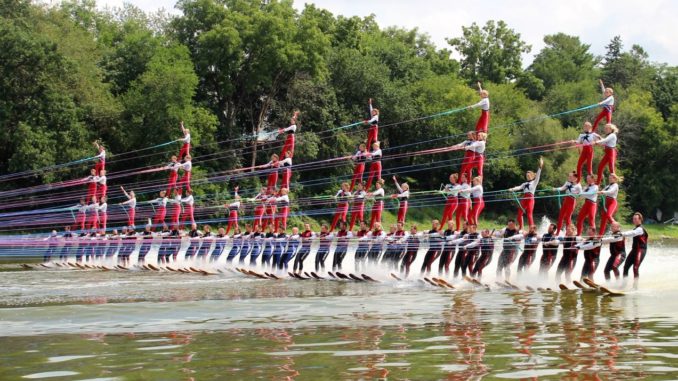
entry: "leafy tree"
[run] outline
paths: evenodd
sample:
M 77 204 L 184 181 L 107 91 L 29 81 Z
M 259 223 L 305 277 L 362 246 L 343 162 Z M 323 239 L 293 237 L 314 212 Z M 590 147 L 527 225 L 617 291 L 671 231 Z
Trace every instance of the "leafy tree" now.
M 461 73 L 463 77 L 474 83 L 479 80 L 503 83 L 517 79 L 523 71 L 521 54 L 530 53 L 531 47 L 520 39 L 520 34 L 509 28 L 507 24 L 501 20 L 497 22 L 490 20 L 481 29 L 475 22 L 469 27 L 462 27 L 462 37 L 446 39 L 448 43 L 461 54 Z
M 615 36 L 607 47 L 607 51 L 604 59 L 602 71 L 602 77 L 605 83 L 611 86 L 619 86 L 627 88 L 633 85 L 648 89 L 653 78 L 654 74 L 654 70 L 650 64 L 648 59 L 648 55 L 642 47 L 634 44 L 629 51 L 624 52 L 622 40 L 619 36 Z

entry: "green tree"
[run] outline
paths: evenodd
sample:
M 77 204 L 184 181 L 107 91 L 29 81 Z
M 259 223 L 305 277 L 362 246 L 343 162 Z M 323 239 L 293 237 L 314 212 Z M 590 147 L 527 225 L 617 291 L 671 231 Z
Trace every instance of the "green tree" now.
M 522 54 L 530 52 L 531 46 L 520 39 L 520 34 L 509 28 L 507 24 L 501 20 L 497 22 L 490 20 L 481 28 L 475 22 L 469 27 L 462 27 L 462 37 L 448 39 L 447 42 L 462 55 L 461 66 L 461 75 L 472 83 L 479 80 L 503 83 L 517 79 L 523 71 L 522 66 Z
M 648 55 L 642 47 L 634 44 L 629 51 L 624 52 L 622 40 L 619 36 L 615 36 L 607 47 L 607 51 L 603 61 L 602 78 L 607 85 L 614 86 L 619 86 L 627 88 L 633 85 L 648 89 L 655 74 L 654 69 L 650 64 L 648 59 Z

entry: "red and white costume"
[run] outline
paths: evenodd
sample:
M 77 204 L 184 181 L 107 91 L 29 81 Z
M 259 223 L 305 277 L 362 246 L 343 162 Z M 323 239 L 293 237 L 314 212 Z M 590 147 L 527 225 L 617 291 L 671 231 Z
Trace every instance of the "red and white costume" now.
M 176 183 L 177 185 L 178 175 L 178 171 L 181 167 L 180 163 L 174 162 L 170 162 L 165 168 L 170 172 L 169 174 L 168 187 L 166 191 L 166 194 L 171 195 L 173 191 L 173 190 L 177 188 Z
M 99 228 L 103 231 L 105 232 L 107 227 L 107 204 L 108 203 L 104 202 L 99 204 L 98 208 L 99 218 Z
M 470 194 L 472 207 L 468 215 L 468 222 L 477 225 L 479 217 L 485 205 L 483 195 L 483 189 L 482 185 L 477 185 L 464 189 L 460 190 L 460 195 L 464 196 L 464 194 Z
M 574 211 L 576 204 L 576 199 L 582 191 L 582 186 L 578 183 L 572 183 L 568 181 L 561 187 L 556 189 L 562 192 L 565 192 L 565 196 L 563 199 L 558 219 L 556 235 L 558 235 L 560 232 L 564 222 L 566 222 L 566 226 L 572 224 L 572 215 Z
M 168 199 L 167 197 L 160 197 L 150 202 L 153 204 L 158 205 L 158 208 L 156 209 L 153 221 L 153 224 L 162 227 L 165 221 L 167 207 Z
M 403 190 L 397 182 L 396 187 L 399 193 L 396 195 L 399 205 L 397 216 L 397 222 L 405 223 L 408 206 L 408 201 L 410 193 L 409 190 Z
M 609 173 L 615 173 L 616 160 L 617 156 L 616 146 L 617 142 L 617 134 L 613 132 L 597 142 L 597 144 L 600 144 L 604 146 L 604 155 L 600 162 L 598 166 L 597 175 L 597 183 L 599 186 L 602 181 L 602 178 L 605 166 L 608 166 Z
M 343 190 L 339 190 L 334 197 L 337 203 L 337 206 L 333 220 L 329 231 L 332 232 L 338 223 L 339 221 L 346 222 L 346 218 L 348 213 L 349 204 L 349 200 L 351 197 L 351 193 Z
M 487 133 L 490 119 L 490 102 L 489 97 L 485 97 L 487 98 L 482 98 L 479 102 L 469 107 L 472 108 L 481 108 L 481 114 L 477 122 L 476 127 L 476 132 L 482 132 Z
M 269 192 L 276 188 L 278 179 L 278 174 L 280 163 L 279 161 L 271 161 L 262 167 L 264 168 L 270 168 L 269 173 L 267 177 L 267 187 Z
M 97 175 L 100 175 L 102 170 L 105 170 L 106 153 L 105 150 L 101 150 L 97 156 L 95 156 L 96 160 L 95 169 Z
M 292 174 L 291 168 L 292 166 L 292 158 L 285 158 L 285 159 L 279 162 L 279 166 L 282 168 L 282 177 L 281 188 L 286 188 L 289 190 L 290 186 L 290 182 Z
M 266 193 L 260 193 L 255 196 L 253 200 L 256 204 L 254 210 L 254 218 L 253 227 L 256 229 L 257 226 L 265 227 L 262 220 L 265 212 L 267 196 Z
M 99 218 L 99 204 L 95 202 L 94 203 L 90 203 L 87 207 L 87 216 L 88 214 L 87 228 L 91 230 L 92 229 L 96 229 L 98 228 Z
M 473 141 L 469 146 L 465 146 L 465 150 L 469 150 L 473 151 L 473 158 L 468 169 L 468 178 L 473 178 L 472 171 L 475 167 L 478 176 L 483 176 L 483 172 L 485 157 L 486 141 L 482 140 Z
M 185 133 L 183 138 L 182 140 L 183 144 L 181 148 L 178 156 L 179 160 L 183 160 L 186 155 L 190 155 L 191 139 L 190 133 Z
M 580 147 L 581 151 L 577 166 L 577 171 L 578 181 L 581 181 L 582 175 L 582 167 L 586 164 L 588 174 L 593 174 L 593 161 L 594 151 L 593 146 L 600 136 L 592 132 L 588 133 L 584 132 L 576 139 L 576 143 L 582 147 Z
M 446 202 L 444 208 L 443 214 L 441 220 L 441 227 L 444 227 L 446 222 L 453 220 L 455 211 L 456 211 L 458 204 L 458 195 L 462 185 L 456 184 L 451 183 L 446 185 L 443 191 L 446 198 Z
M 94 176 L 90 175 L 85 179 L 88 185 L 87 195 L 86 200 L 88 203 L 96 196 L 97 192 L 98 176 Z
M 595 120 L 592 127 L 592 131 L 595 132 L 600 121 L 604 118 L 606 119 L 606 123 L 611 123 L 612 119 L 612 114 L 614 110 L 614 106 L 615 102 L 613 95 L 610 95 L 598 104 L 603 108 Z M 603 94 L 603 98 L 605 95 L 605 88 L 601 83 L 601 91 Z
M 134 222 L 135 220 L 136 208 L 137 201 L 135 197 L 133 197 L 122 203 L 123 207 L 127 207 L 128 222 L 127 220 L 128 225 L 133 227 L 135 226 Z
M 183 215 L 181 219 L 181 223 L 184 224 L 188 219 L 192 225 L 195 223 L 194 214 L 194 199 L 193 195 L 189 195 L 181 198 L 181 203 L 184 204 L 184 210 Z
M 355 224 L 357 220 L 359 222 L 364 220 L 364 206 L 366 194 L 365 190 L 360 190 L 353 194 L 353 203 L 351 211 L 351 219 L 348 231 L 352 231 Z
M 541 169 L 540 167 L 532 181 L 525 182 L 519 186 L 508 189 L 513 192 L 519 191 L 523 191 L 523 196 L 520 202 L 520 206 L 517 212 L 517 218 L 519 225 L 519 230 L 523 230 L 523 214 L 527 214 L 528 226 L 534 225 L 533 213 L 535 201 L 535 192 L 540 179 Z
M 378 150 L 373 150 L 368 153 L 368 156 L 370 161 L 369 174 L 365 190 L 369 191 L 373 181 L 377 181 L 377 180 L 381 179 L 382 163 L 381 164 L 382 154 L 382 149 L 376 149 Z
M 182 177 L 179 182 L 179 188 L 184 189 L 190 191 L 192 190 L 190 185 L 191 179 L 192 166 L 192 162 L 189 160 L 190 161 L 186 161 L 183 163 L 179 164 L 181 169 L 183 169 L 184 173 Z
M 173 227 L 178 227 L 180 219 L 180 217 L 182 213 L 182 199 L 181 195 L 177 194 L 172 200 L 168 200 L 169 203 L 173 204 L 173 207 L 171 217 L 171 223 Z
M 384 199 L 385 193 L 383 188 L 379 188 L 373 192 L 370 198 L 374 200 L 373 207 L 372 205 L 371 213 L 370 230 L 372 230 L 374 226 L 375 222 L 381 223 L 382 219 L 382 214 L 384 206 Z
M 373 143 L 378 141 L 378 134 L 379 114 L 372 115 L 373 109 L 372 105 L 369 103 L 369 111 L 370 119 L 363 122 L 369 126 L 368 134 L 366 144 L 367 149 L 371 149 Z
M 471 178 L 471 173 L 473 166 L 475 162 L 475 150 L 470 149 L 471 145 L 476 141 L 474 140 L 466 140 L 454 146 L 455 147 L 460 149 L 464 149 L 464 156 L 462 161 L 461 168 L 459 175 L 460 179 L 462 174 L 466 174 L 467 178 Z
M 351 157 L 354 162 L 354 168 L 353 175 L 349 191 L 353 192 L 355 184 L 362 182 L 363 176 L 365 169 L 365 163 L 367 159 L 367 156 L 365 152 L 359 150 Z
M 600 229 L 598 234 L 602 236 L 605 232 L 606 227 L 608 222 L 612 223 L 615 222 L 614 216 L 618 207 L 617 203 L 617 199 L 619 188 L 618 183 L 611 183 L 604 188 L 601 192 L 605 197 L 605 209 L 601 216 L 601 224 Z
M 597 211 L 598 186 L 594 184 L 592 185 L 587 185 L 582 191 L 579 196 L 585 198 L 585 203 L 581 208 L 578 215 L 577 222 L 577 236 L 581 236 L 583 229 L 583 224 L 585 219 L 588 220 L 589 226 L 595 228 L 595 219 Z
M 459 231 L 461 226 L 460 219 L 463 218 L 464 222 L 469 221 L 469 212 L 471 200 L 470 199 L 471 196 L 470 191 L 471 186 L 467 183 L 463 183 L 460 185 L 459 192 L 458 203 L 456 211 L 456 228 L 455 230 Z
M 105 175 L 103 176 L 96 176 L 95 179 L 97 183 L 96 197 L 99 202 L 101 202 L 102 198 L 107 195 L 107 179 Z
M 232 228 L 236 231 L 238 226 L 238 212 L 240 208 L 241 204 L 240 200 L 236 198 L 237 199 L 228 205 L 229 215 L 228 220 L 228 224 L 225 233 L 227 236 Z M 235 194 L 236 197 L 238 196 L 237 191 Z
M 290 203 L 288 195 L 282 195 L 278 197 L 275 197 L 275 201 L 277 208 L 278 212 L 275 217 L 274 227 L 277 232 L 279 226 L 281 226 L 283 231 L 286 230 L 289 211 L 289 207 Z
M 286 137 L 280 156 L 282 158 L 284 158 L 287 152 L 291 152 L 293 157 L 295 146 L 295 135 L 297 127 L 295 123 L 281 130 L 281 132 L 286 133 Z

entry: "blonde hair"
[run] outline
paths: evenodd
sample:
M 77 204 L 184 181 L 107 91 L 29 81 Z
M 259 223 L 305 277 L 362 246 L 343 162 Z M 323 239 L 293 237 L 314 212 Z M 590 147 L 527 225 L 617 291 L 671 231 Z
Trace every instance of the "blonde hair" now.
M 379 112 L 379 109 L 375 108 L 373 108 L 373 113 L 377 114 L 378 116 Z
M 606 87 L 608 88 L 605 88 L 605 90 L 610 92 L 610 94 L 614 94 L 614 90 L 610 87 Z
M 458 173 L 454 173 L 450 175 L 450 178 L 454 179 L 455 182 L 458 181 L 459 177 Z
M 481 132 L 476 133 L 477 139 L 484 140 L 488 139 L 487 138 L 487 133 Z
M 407 183 L 403 183 L 402 185 L 401 183 L 401 189 L 405 190 L 405 191 L 409 190 L 409 185 Z
M 624 178 L 622 176 L 618 176 L 616 173 L 612 173 L 608 176 L 615 178 L 617 181 L 617 183 L 621 183 L 622 182 Z
M 385 180 L 382 178 L 379 179 L 375 182 L 383 186 L 385 184 Z
M 482 181 L 483 177 L 481 176 L 477 176 L 472 179 L 473 182 L 477 181 L 481 183 L 482 185 Z
M 610 123 L 605 125 L 606 128 L 610 128 L 611 129 L 613 133 L 617 133 L 619 131 L 618 127 L 614 124 L 613 124 Z
M 482 96 L 485 95 L 483 96 L 489 97 L 489 92 L 486 90 L 484 89 L 482 90 L 478 93 Z
M 530 180 L 533 180 L 534 179 L 536 175 L 534 171 L 533 171 L 530 170 L 526 172 L 526 177 L 530 178 Z

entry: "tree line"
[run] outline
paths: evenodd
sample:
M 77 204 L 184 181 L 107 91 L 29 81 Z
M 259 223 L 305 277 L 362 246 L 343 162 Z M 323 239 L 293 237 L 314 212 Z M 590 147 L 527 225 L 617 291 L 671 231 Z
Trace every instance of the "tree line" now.
M 94 0 L 70 0 L 51 6 L 25 0 L 2 0 L 0 12 L 0 173 L 20 172 L 93 156 L 92 140 L 101 139 L 111 156 L 180 138 L 178 126 L 181 119 L 191 129 L 196 156 L 211 155 L 212 160 L 195 163 L 194 178 L 198 180 L 210 173 L 267 162 L 270 146 L 240 138 L 286 126 L 294 109 L 301 112 L 295 163 L 302 163 L 352 154 L 364 136 L 349 129 L 330 134 L 321 132 L 365 118 L 368 97 L 382 110 L 381 124 L 389 124 L 475 103 L 477 80 L 490 91 L 493 106 L 488 153 L 508 151 L 573 139 L 597 110 L 544 119 L 540 117 L 600 101 L 599 78 L 614 89 L 617 102 L 614 123 L 620 127 L 619 168 L 624 177 L 622 199 L 627 207 L 654 216 L 656 211 L 671 212 L 678 209 L 678 193 L 670 192 L 678 182 L 678 121 L 677 116 L 678 68 L 653 62 L 641 46 L 625 47 L 620 37 L 613 36 L 603 57 L 594 55 L 579 37 L 561 33 L 544 36 L 545 46 L 525 69 L 521 56 L 532 51 L 519 33 L 500 20 L 463 27 L 460 36 L 447 39 L 448 46 L 436 47 L 427 35 L 413 29 L 379 27 L 374 16 L 348 18 L 308 4 L 298 12 L 290 0 L 180 0 L 176 6 L 180 14 L 145 13 L 129 4 L 114 10 L 97 10 Z M 379 136 L 385 147 L 409 144 L 408 151 L 432 148 L 431 140 L 448 146 L 464 139 L 460 135 L 474 127 L 477 114 L 473 111 L 382 129 Z M 537 155 L 510 156 L 487 163 L 484 186 L 487 190 L 504 189 L 522 182 L 525 170 L 536 168 Z M 546 153 L 542 184 L 562 185 L 566 173 L 576 167 L 577 149 Z M 409 173 L 404 177 L 414 190 L 437 189 L 456 166 Z M 6 189 L 86 176 L 82 166 L 70 170 L 50 171 L 0 185 Z M 423 166 L 434 161 L 458 158 L 460 154 L 453 152 L 430 156 L 415 156 L 389 161 L 385 167 Z M 351 165 L 303 172 L 303 181 L 330 179 L 350 175 Z M 200 186 L 195 193 L 206 200 L 233 189 L 228 181 Z M 304 197 L 335 192 L 339 181 L 322 187 L 295 187 L 295 195 Z M 143 155 L 119 165 L 134 167 L 163 163 L 169 157 Z M 554 210 L 557 200 L 539 201 L 536 212 Z M 487 210 L 498 215 L 507 210 L 507 204 L 496 203 Z M 240 180 L 242 188 L 258 186 L 258 178 Z M 451 58 L 454 50 L 461 59 Z

